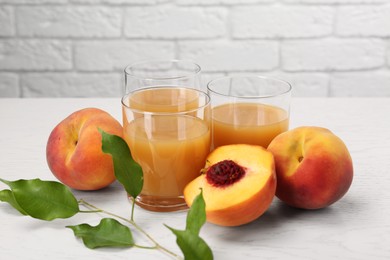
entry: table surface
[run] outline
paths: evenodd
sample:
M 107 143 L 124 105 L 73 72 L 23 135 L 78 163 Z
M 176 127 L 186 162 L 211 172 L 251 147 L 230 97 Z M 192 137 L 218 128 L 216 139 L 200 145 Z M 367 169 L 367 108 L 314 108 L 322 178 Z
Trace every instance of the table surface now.
M 296 209 L 286 206 L 276 198 L 267 212 L 254 222 L 240 227 L 222 227 L 207 223 L 202 228 L 201 235 L 213 250 L 215 259 L 390 259 L 390 98 L 293 98 L 291 108 L 291 128 L 306 125 L 322 126 L 331 130 L 345 142 L 353 158 L 354 170 L 354 180 L 348 193 L 338 202 L 325 209 L 308 211 Z M 57 123 L 76 110 L 88 107 L 97 107 L 105 110 L 121 121 L 120 100 L 116 98 L 102 99 L 0 99 L 0 178 L 10 180 L 39 178 L 47 180 L 55 180 L 46 163 L 45 148 L 48 136 Z M 0 203 L 0 259 L 95 259 L 170 259 L 168 255 L 156 250 L 148 250 L 135 248 L 121 249 L 89 249 L 64 226 L 85 223 L 96 225 L 104 215 L 96 214 L 78 214 L 71 218 L 48 222 L 22 216 L 6 203 Z M 149 212 L 137 207 L 135 211 L 135 220 L 160 243 L 176 253 L 181 254 L 173 235 L 163 224 L 184 229 L 186 212 L 166 213 Z M 81 198 L 99 207 L 125 217 L 130 217 L 130 206 L 124 191 L 117 182 L 103 190 L 90 192 L 73 191 L 77 198 Z M 135 239 L 140 244 L 148 242 L 135 232 Z M 0 190 L 8 188 L 1 182 Z

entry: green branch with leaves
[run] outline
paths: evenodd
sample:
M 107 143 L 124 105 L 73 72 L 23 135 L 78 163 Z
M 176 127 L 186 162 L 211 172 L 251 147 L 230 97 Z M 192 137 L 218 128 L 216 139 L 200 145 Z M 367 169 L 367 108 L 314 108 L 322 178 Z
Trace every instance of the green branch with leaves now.
M 141 167 L 132 158 L 130 150 L 125 142 L 121 137 L 99 130 L 102 135 L 102 151 L 111 155 L 114 163 L 115 176 L 132 198 L 131 218 L 125 218 L 99 208 L 81 199 L 77 200 L 69 188 L 61 183 L 54 181 L 46 181 L 38 179 L 9 181 L 0 178 L 0 180 L 10 188 L 0 191 L 0 201 L 8 203 L 22 214 L 41 220 L 51 221 L 58 218 L 69 218 L 79 213 L 94 213 L 98 212 L 106 214 L 110 218 L 103 218 L 98 225 L 94 226 L 83 224 L 65 227 L 72 229 L 75 236 L 81 238 L 85 246 L 92 249 L 102 247 L 133 247 L 159 250 L 177 259 L 182 259 L 179 255 L 161 245 L 139 225 L 134 220 L 135 199 L 141 192 L 143 185 L 143 173 Z M 200 230 L 206 221 L 205 204 L 201 190 L 200 193 L 195 199 L 187 214 L 185 230 L 181 230 L 166 226 L 176 237 L 176 241 L 186 260 L 199 259 L 206 260 L 213 259 L 212 251 L 205 241 L 199 236 Z M 151 242 L 153 246 L 145 246 L 136 244 L 130 226 L 142 234 Z M 89 210 L 80 210 L 80 205 Z M 126 222 L 125 225 L 118 221 Z

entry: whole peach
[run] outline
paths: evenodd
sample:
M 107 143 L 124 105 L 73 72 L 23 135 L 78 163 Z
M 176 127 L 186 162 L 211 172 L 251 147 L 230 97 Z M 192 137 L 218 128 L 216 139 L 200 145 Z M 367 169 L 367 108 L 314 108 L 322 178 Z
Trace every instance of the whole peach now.
M 274 138 L 267 149 L 272 152 L 274 156 L 277 176 L 277 185 L 276 196 L 281 200 L 294 207 L 306 209 L 317 209 L 327 207 L 342 198 L 349 189 L 353 178 L 353 166 L 350 154 L 346 146 L 343 141 L 329 130 L 325 128 L 310 126 L 305 127 L 299 127 L 281 134 Z
M 87 108 L 74 112 L 58 124 L 52 131 L 48 139 L 46 150 L 47 163 L 50 169 L 57 179 L 66 185 L 74 189 L 81 190 L 95 190 L 103 188 L 111 184 L 115 179 L 113 164 L 111 156 L 102 152 L 102 146 L 101 135 L 98 130 L 99 128 L 111 134 L 122 136 L 122 126 L 118 121 L 105 111 L 95 108 Z

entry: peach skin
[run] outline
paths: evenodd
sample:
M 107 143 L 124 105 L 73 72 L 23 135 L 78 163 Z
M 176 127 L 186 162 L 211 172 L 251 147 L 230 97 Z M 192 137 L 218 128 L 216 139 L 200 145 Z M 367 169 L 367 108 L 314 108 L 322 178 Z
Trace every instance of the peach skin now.
M 96 108 L 87 108 L 74 112 L 58 124 L 52 131 L 48 139 L 46 150 L 46 155 L 48 166 L 57 179 L 66 185 L 74 189 L 81 190 L 95 190 L 103 188 L 112 183 L 115 179 L 113 164 L 111 156 L 102 152 L 102 147 L 101 135 L 98 130 L 98 128 L 115 135 L 122 136 L 122 127 L 119 122 L 106 112 Z
M 329 130 L 325 128 L 310 126 L 305 127 L 299 127 L 281 134 L 274 138 L 267 149 L 274 154 L 278 184 L 276 192 L 276 196 L 281 200 L 294 207 L 306 209 L 317 209 L 326 207 L 334 203 L 343 197 L 349 189 L 351 185 L 353 177 L 353 166 L 350 154 L 346 146 L 343 141 Z

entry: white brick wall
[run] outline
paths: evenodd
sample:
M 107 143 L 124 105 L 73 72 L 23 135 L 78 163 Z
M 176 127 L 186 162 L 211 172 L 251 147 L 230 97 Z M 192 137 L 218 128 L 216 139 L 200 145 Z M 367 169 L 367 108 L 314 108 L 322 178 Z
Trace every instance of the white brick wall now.
M 58 5 L 54 6 L 22 6 L 17 8 L 16 24 L 16 28 L 20 36 L 47 38 L 48 37 L 71 38 L 100 38 L 121 37 L 121 31 L 122 10 L 118 7 L 84 6 L 69 6 Z
M 168 59 L 191 59 L 200 64 L 203 70 L 202 78 L 205 83 L 214 78 L 230 74 L 254 73 L 278 77 L 290 81 L 294 88 L 294 96 L 390 96 L 390 0 L 385 0 L 0 0 L 0 97 L 95 97 L 120 96 L 123 88 L 123 68 L 134 61 L 157 58 Z
M 282 68 L 287 71 L 345 71 L 378 69 L 385 66 L 385 58 L 386 50 L 385 42 L 380 39 L 340 39 L 330 38 L 319 41 L 307 40 L 290 40 L 283 42 L 281 50 Z
M 140 60 L 157 58 L 167 59 L 171 59 L 175 57 L 175 43 L 168 41 L 158 41 L 132 40 L 110 40 L 108 39 L 104 41 L 92 40 L 84 41 L 82 40 L 75 42 L 73 47 L 74 53 L 74 66 L 77 71 L 88 71 L 92 72 L 96 71 L 107 72 L 115 72 L 122 73 L 125 67 L 129 63 Z
M 260 5 L 255 7 L 251 6 L 232 8 L 232 36 L 235 38 L 245 39 L 256 38 L 267 38 L 271 39 L 284 38 L 310 38 L 328 36 L 332 34 L 332 30 L 334 13 L 334 8 L 329 6 L 285 5 Z
M 206 70 L 210 72 L 226 72 L 249 71 L 268 71 L 278 68 L 279 50 L 277 41 L 263 41 L 259 40 L 241 41 L 224 40 L 213 40 L 212 42 L 208 40 L 196 41 L 184 41 L 179 44 L 179 58 L 184 59 L 195 60 Z
M 227 12 L 226 8 L 216 7 L 203 8 L 199 7 L 185 7 L 170 5 L 156 5 L 148 7 L 134 7 L 125 9 L 124 26 L 124 35 L 129 38 L 167 39 L 179 39 L 208 38 L 225 37 L 227 29 Z

